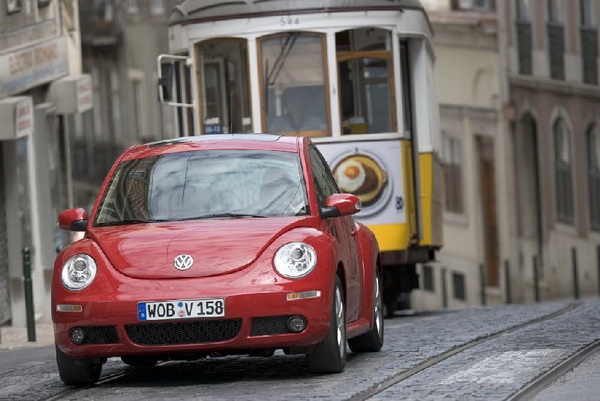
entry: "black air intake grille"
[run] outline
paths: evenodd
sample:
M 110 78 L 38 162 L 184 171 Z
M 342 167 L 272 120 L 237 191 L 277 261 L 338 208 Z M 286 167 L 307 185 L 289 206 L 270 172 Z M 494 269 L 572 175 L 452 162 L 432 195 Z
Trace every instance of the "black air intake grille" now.
M 283 334 L 290 333 L 292 332 L 288 329 L 287 322 L 291 316 L 274 316 L 272 317 L 258 317 L 252 319 L 251 332 L 251 336 L 259 336 L 266 335 Z
M 120 343 L 115 326 L 90 326 L 81 328 L 84 332 L 84 340 L 83 344 L 116 344 Z
M 216 320 L 193 322 L 161 323 L 145 324 L 135 324 L 125 325 L 125 329 L 132 342 L 142 345 L 164 345 L 187 344 L 198 344 L 225 341 L 233 339 L 239 333 L 243 319 L 229 319 L 227 320 Z

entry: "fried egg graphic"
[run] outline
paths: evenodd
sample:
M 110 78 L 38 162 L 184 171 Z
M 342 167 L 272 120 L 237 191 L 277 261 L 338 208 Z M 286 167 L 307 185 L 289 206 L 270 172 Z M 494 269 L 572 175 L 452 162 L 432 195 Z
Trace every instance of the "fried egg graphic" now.
M 341 191 L 352 193 L 359 197 L 365 207 L 377 201 L 388 182 L 387 174 L 372 157 L 358 153 L 341 160 L 333 169 L 334 176 Z
M 335 171 L 335 178 L 339 186 L 342 191 L 352 193 L 357 191 L 364 184 L 366 176 L 366 172 L 362 164 L 359 161 L 348 159 L 338 165 Z

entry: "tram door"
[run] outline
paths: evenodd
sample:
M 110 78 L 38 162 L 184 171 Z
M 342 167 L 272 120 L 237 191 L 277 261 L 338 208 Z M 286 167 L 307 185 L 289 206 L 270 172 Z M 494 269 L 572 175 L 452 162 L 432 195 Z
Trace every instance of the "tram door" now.
M 527 114 L 521 118 L 513 137 L 515 154 L 516 170 L 517 216 L 518 225 L 519 267 L 521 272 L 525 272 L 530 278 L 533 273 L 533 258 L 537 257 L 538 272 L 540 280 L 543 275 L 543 268 L 539 268 L 544 264 L 542 249 L 542 208 L 540 190 L 539 157 L 539 151 L 537 139 L 538 131 L 537 124 L 532 115 Z M 523 293 L 517 289 L 522 285 L 522 280 L 513 281 L 516 293 Z
M 483 239 L 484 259 L 486 270 L 486 286 L 499 287 L 499 255 L 498 232 L 496 193 L 494 159 L 494 145 L 493 138 L 477 137 L 478 165 L 480 186 L 483 233 Z
M 246 41 L 227 38 L 208 41 L 197 45 L 197 52 L 201 70 L 199 86 L 202 102 L 199 119 L 202 127 L 202 133 L 207 134 L 232 133 L 247 133 L 252 130 L 247 53 Z

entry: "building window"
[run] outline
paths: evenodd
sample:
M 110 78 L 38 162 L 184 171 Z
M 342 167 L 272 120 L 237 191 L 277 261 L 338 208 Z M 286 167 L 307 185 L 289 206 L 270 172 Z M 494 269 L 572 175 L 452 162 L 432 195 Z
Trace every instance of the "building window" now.
M 572 178 L 572 163 L 570 137 L 569 131 L 563 119 L 558 119 L 554 125 L 553 129 L 555 152 L 555 166 L 556 188 L 557 214 L 558 221 L 562 223 L 572 224 L 574 220 L 573 185 Z
M 563 4 L 562 0 L 548 0 L 548 20 L 547 24 L 548 50 L 550 70 L 550 77 L 554 79 L 564 79 L 565 77 L 564 59 L 565 47 L 563 16 Z
M 532 38 L 531 15 L 531 11 L 530 0 L 516 0 L 516 11 L 517 17 L 516 21 L 517 41 L 518 58 L 519 66 L 519 73 L 525 75 L 531 75 L 533 70 L 532 59 Z
M 22 6 L 22 0 L 6 0 L 7 12 L 8 14 L 13 13 L 19 12 L 21 10 Z
M 517 19 L 520 21 L 525 21 L 530 22 L 531 18 L 531 0 L 516 0 L 517 14 Z
M 597 9 L 596 4 L 597 0 L 581 0 L 581 10 L 582 16 L 581 14 L 582 25 L 584 26 L 597 27 Z
M 49 5 L 51 1 L 52 0 L 39 0 L 37 1 L 38 7 L 44 7 Z
M 581 18 L 582 24 L 580 30 L 583 77 L 584 83 L 598 85 L 598 39 L 597 16 L 597 0 L 581 0 Z
M 451 9 L 456 10 L 482 11 L 493 11 L 495 8 L 495 0 L 451 0 Z
M 588 162 L 588 175 L 589 195 L 590 211 L 591 229 L 595 231 L 600 231 L 600 126 L 594 125 L 588 129 L 587 136 Z
M 444 136 L 444 174 L 445 196 L 445 209 L 449 212 L 460 214 L 464 212 L 463 190 L 462 167 L 462 144 L 459 138 L 448 136 Z
M 465 278 L 464 274 L 457 273 L 453 272 L 452 274 L 453 292 L 453 297 L 458 300 L 466 301 L 466 289 Z
M 423 265 L 422 267 L 423 281 L 423 289 L 426 291 L 434 292 L 435 290 L 434 275 L 434 270 L 432 266 L 428 265 Z
M 547 0 L 548 8 L 548 21 L 551 22 L 562 24 L 563 5 L 562 0 Z
M 166 14 L 165 13 L 165 9 L 164 0 L 152 0 L 150 6 L 150 10 L 152 15 L 158 16 Z
M 127 0 L 127 12 L 131 14 L 138 14 L 139 12 L 139 7 L 138 0 Z
M 92 4 L 93 15 L 92 20 L 94 23 L 96 29 L 105 29 L 111 26 L 111 23 L 114 22 L 115 16 L 115 6 L 113 0 L 95 0 Z

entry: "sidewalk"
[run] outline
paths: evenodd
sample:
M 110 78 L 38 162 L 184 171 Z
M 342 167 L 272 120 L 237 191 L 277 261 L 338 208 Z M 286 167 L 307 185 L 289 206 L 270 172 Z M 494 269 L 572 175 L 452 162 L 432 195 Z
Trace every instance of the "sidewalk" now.
M 36 323 L 35 335 L 36 341 L 32 342 L 28 341 L 27 327 L 20 327 L 4 326 L 0 327 L 0 352 L 24 348 L 29 348 L 53 344 L 54 342 L 53 323 Z

